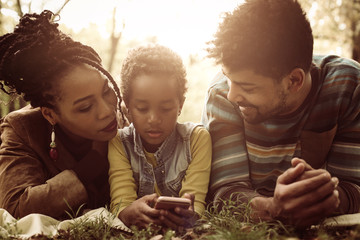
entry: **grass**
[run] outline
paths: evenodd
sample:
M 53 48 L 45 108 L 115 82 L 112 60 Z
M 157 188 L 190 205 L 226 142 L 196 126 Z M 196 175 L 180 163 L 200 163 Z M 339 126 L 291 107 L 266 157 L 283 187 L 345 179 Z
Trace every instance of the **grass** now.
M 155 225 L 152 225 L 145 229 L 139 229 L 132 227 L 133 233 L 128 233 L 116 228 L 111 227 L 111 222 L 115 216 L 100 216 L 94 219 L 83 219 L 76 221 L 66 230 L 61 230 L 54 236 L 48 236 L 41 234 L 28 238 L 27 240 L 123 240 L 127 239 L 142 240 L 150 239 L 155 240 L 191 240 L 195 239 L 212 240 L 222 239 L 227 240 L 271 240 L 275 239 L 286 240 L 328 240 L 332 239 L 337 240 L 347 239 L 352 240 L 360 239 L 360 226 L 332 228 L 321 226 L 312 227 L 307 229 L 297 230 L 289 226 L 285 226 L 280 222 L 252 222 L 249 217 L 250 209 L 247 204 L 237 205 L 231 201 L 224 202 L 225 207 L 222 211 L 218 211 L 214 208 L 210 208 L 205 212 L 204 217 L 197 222 L 193 228 L 185 230 L 181 232 L 176 232 L 170 229 Z M 0 239 L 19 240 L 16 223 L 12 223 L 2 227 L 8 230 L 8 235 L 4 235 L 0 230 Z

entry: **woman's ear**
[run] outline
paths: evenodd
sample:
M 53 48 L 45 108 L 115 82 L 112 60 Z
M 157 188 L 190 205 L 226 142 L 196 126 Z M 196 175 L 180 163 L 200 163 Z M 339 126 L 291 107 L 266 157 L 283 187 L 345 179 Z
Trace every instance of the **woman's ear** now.
M 43 116 L 51 125 L 55 125 L 57 122 L 57 115 L 53 109 L 46 107 L 42 107 L 40 108 Z

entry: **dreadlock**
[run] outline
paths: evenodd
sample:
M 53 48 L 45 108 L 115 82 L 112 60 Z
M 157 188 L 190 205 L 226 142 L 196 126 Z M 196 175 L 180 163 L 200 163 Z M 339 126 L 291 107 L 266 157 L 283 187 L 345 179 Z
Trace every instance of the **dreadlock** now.
M 54 22 L 56 16 L 50 11 L 46 10 L 39 14 L 26 14 L 21 18 L 19 23 L 15 28 L 13 33 L 9 33 L 0 37 L 0 82 L 0 86 L 1 90 L 8 94 L 17 93 L 22 95 L 25 101 L 29 101 L 33 107 L 44 107 L 55 108 L 54 101 L 54 95 L 50 93 L 54 86 L 55 81 L 63 76 L 70 69 L 80 63 L 84 63 L 93 67 L 105 75 L 112 84 L 118 98 L 118 106 L 124 122 L 126 121 L 121 107 L 122 99 L 119 88 L 111 75 L 101 66 L 101 59 L 94 49 L 75 41 L 67 35 L 61 32 L 58 28 L 58 24 Z

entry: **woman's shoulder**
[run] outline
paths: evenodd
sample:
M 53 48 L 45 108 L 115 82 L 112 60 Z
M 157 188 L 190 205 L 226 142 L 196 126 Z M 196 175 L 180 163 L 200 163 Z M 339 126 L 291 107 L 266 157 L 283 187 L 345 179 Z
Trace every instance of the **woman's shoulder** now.
M 5 127 L 9 127 L 15 129 L 16 132 L 30 131 L 39 133 L 46 123 L 45 119 L 42 115 L 40 108 L 32 108 L 31 106 L 27 106 L 25 107 L 20 109 L 9 113 L 2 119 L 1 124 L 1 131 L 3 131 Z
M 9 113 L 4 117 L 4 121 L 11 122 L 24 121 L 34 121 L 45 120 L 42 115 L 40 108 L 33 108 L 29 105 L 26 106 L 18 110 L 13 111 Z

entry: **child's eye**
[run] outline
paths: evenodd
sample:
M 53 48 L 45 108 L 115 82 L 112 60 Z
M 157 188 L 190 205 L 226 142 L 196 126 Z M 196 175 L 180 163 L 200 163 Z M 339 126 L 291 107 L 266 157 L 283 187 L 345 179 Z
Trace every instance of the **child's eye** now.
M 146 112 L 147 110 L 147 108 L 145 108 L 137 107 L 136 109 L 140 112 Z
M 173 110 L 173 108 L 162 108 L 163 113 L 164 112 L 168 112 Z

